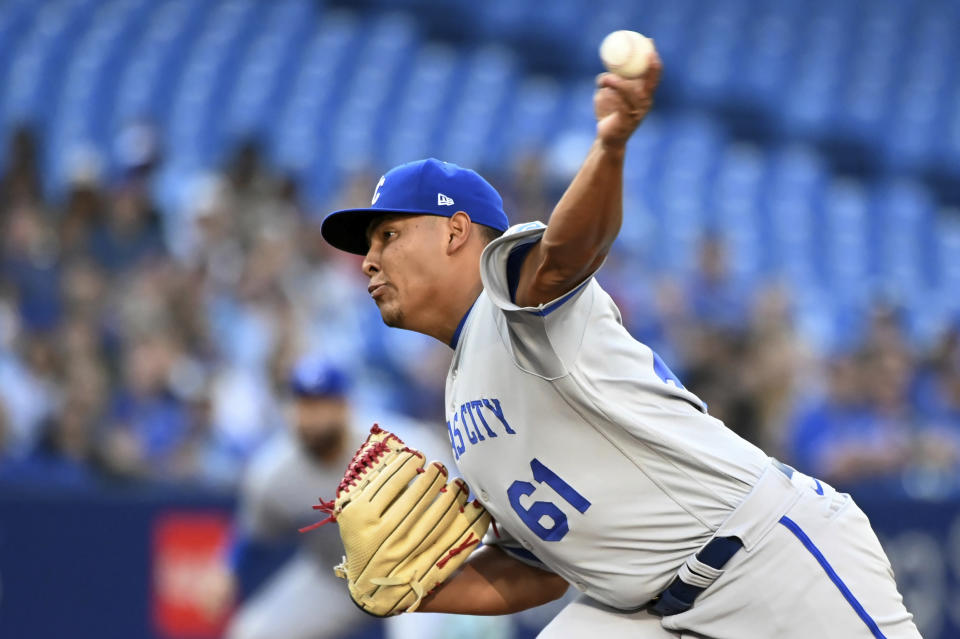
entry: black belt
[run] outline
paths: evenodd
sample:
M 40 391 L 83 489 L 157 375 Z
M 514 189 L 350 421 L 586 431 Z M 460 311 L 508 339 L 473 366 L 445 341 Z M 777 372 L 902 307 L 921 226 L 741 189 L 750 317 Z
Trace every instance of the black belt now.
M 691 608 L 696 598 L 706 588 L 686 583 L 678 576 L 664 591 L 653 600 L 650 610 L 654 613 L 663 616 L 668 616 L 687 611 Z M 719 571 L 742 546 L 741 540 L 736 537 L 714 537 L 696 555 L 697 560 Z M 794 469 L 787 465 L 774 459 L 772 464 L 781 472 L 789 478 L 793 477 Z

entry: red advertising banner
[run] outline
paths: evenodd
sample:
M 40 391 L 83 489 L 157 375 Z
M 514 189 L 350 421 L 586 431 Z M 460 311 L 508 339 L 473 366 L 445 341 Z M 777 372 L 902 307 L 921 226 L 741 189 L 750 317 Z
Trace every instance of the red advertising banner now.
M 217 581 L 223 573 L 223 556 L 230 537 L 230 521 L 227 516 L 217 513 L 175 512 L 162 514 L 154 520 L 152 556 L 152 616 L 155 630 L 160 636 L 171 639 L 212 639 L 222 635 L 232 607 L 232 601 L 211 599 L 211 590 L 217 590 Z

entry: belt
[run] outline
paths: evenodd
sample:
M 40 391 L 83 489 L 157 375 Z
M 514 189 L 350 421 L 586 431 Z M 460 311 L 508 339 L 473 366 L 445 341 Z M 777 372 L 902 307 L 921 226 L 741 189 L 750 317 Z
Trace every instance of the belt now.
M 744 545 L 738 537 L 713 537 L 696 555 L 694 565 L 686 571 L 682 570 L 669 586 L 652 600 L 651 612 L 664 617 L 685 612 L 691 608 L 695 600 L 719 575 L 721 569 Z M 773 458 L 772 465 L 789 479 L 795 474 L 793 468 Z

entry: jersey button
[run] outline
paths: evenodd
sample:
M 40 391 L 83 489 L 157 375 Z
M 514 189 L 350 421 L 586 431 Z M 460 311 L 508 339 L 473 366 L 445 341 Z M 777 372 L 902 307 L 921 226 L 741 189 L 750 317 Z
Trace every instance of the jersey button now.
M 488 494 L 485 490 L 481 490 L 480 492 L 480 496 L 482 501 L 488 501 Z
M 575 587 L 582 592 L 586 591 L 587 587 L 583 582 L 575 582 Z
M 451 374 L 451 378 L 455 380 L 457 377 L 458 373 L 458 369 L 454 369 Z

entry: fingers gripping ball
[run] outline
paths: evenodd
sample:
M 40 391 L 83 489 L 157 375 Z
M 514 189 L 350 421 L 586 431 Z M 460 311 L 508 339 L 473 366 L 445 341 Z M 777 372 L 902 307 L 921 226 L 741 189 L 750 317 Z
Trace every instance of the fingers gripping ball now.
M 600 46 L 600 57 L 606 68 L 610 71 L 624 78 L 637 78 L 643 75 L 647 70 L 651 57 L 655 50 L 652 41 L 638 32 L 626 30 L 619 30 L 611 33 L 605 37 Z
M 337 575 L 347 580 L 351 597 L 366 612 L 379 616 L 388 616 L 415 610 L 426 595 L 455 571 L 479 543 L 489 524 L 490 517 L 478 502 L 468 502 L 469 489 L 461 479 L 447 480 L 447 469 L 438 462 L 426 464 L 423 453 L 409 448 L 393 434 L 374 426 L 369 437 L 354 456 L 332 501 L 323 501 L 313 508 L 329 513 L 329 518 L 301 530 L 306 531 L 332 521 L 338 523 L 345 551 L 344 561 L 334 569 Z

